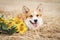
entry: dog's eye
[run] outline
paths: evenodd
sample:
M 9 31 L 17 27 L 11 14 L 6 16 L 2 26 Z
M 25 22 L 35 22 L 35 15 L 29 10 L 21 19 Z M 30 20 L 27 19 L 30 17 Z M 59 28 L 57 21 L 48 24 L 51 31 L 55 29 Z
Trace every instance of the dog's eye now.
M 33 17 L 31 14 L 30 17 Z
M 38 17 L 40 15 L 35 15 Z

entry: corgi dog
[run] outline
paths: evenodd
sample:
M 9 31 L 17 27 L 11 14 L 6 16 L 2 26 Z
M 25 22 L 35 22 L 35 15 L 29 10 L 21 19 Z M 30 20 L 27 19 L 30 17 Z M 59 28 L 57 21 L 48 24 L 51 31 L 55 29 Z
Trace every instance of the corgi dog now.
M 24 5 L 22 9 L 24 10 L 22 10 L 25 15 L 24 19 L 25 18 L 24 20 L 27 26 L 30 30 L 34 30 L 38 28 L 39 28 L 39 25 L 40 27 L 43 23 L 42 14 L 41 8 L 38 6 L 36 10 L 32 11 L 27 7 L 25 6 Z

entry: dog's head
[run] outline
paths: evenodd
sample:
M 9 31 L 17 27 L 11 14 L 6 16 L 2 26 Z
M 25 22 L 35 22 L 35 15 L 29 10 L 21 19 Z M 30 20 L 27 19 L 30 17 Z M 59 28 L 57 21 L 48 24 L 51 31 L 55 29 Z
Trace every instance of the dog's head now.
M 41 9 L 40 7 L 37 7 L 37 9 L 33 11 L 31 11 L 28 7 L 24 6 L 23 7 L 23 12 L 25 15 L 25 19 L 26 17 L 25 21 L 28 27 L 31 29 L 32 28 L 36 28 L 43 24 L 42 18 L 42 14 Z M 31 27 L 31 26 L 32 26 L 33 27 Z M 30 27 L 29 27 L 29 26 L 30 26 Z

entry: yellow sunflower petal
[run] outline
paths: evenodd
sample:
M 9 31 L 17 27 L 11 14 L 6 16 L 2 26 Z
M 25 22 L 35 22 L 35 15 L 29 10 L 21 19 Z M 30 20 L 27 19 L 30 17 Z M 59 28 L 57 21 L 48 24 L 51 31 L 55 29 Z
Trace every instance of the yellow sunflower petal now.
M 22 34 L 24 34 L 28 29 L 23 21 L 22 23 L 21 21 L 20 26 L 19 33 Z

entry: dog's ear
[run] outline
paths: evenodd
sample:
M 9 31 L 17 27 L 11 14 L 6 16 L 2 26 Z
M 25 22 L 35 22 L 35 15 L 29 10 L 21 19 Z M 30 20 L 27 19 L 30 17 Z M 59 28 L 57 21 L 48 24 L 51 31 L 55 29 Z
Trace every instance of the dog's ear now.
M 22 11 L 23 9 L 23 13 L 28 13 L 30 10 L 28 7 L 24 6 L 23 5 Z
M 42 4 L 39 4 L 37 8 L 38 11 L 42 11 Z

